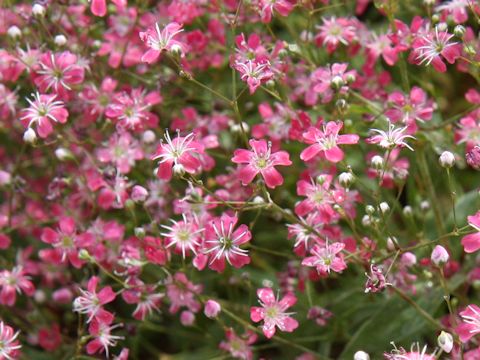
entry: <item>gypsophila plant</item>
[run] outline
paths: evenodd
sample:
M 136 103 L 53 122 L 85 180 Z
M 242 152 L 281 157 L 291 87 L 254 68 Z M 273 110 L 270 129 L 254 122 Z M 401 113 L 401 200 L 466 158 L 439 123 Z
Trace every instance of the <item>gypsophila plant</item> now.
M 26 1 L 4 0 L 0 6 L 0 360 L 177 359 L 386 360 L 480 360 L 480 81 L 480 0 L 161 0 L 42 0 Z

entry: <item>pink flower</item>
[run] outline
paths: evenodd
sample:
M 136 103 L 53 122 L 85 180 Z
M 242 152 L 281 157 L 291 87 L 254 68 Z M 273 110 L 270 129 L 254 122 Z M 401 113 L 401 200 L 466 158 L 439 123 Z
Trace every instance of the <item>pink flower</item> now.
M 266 184 L 270 188 L 274 188 L 282 184 L 283 184 L 283 177 L 275 168 L 275 166 L 288 166 L 292 164 L 290 160 L 289 155 L 286 151 L 279 151 L 271 154 L 271 145 L 264 140 L 255 140 L 251 139 L 249 143 L 253 151 L 251 151 L 244 149 L 239 149 L 235 150 L 232 162 L 239 164 L 246 164 L 239 166 L 238 175 L 244 186 L 251 183 L 256 175 L 260 173 L 264 179 Z
M 109 323 L 113 320 L 113 314 L 103 309 L 104 305 L 114 301 L 116 296 L 115 293 L 109 285 L 97 292 L 97 287 L 100 280 L 97 276 L 92 276 L 88 282 L 87 286 L 87 290 L 79 289 L 82 294 L 73 301 L 73 311 L 77 312 L 81 314 L 86 314 L 88 317 L 87 322 L 91 322 L 93 319 L 97 319 L 102 322 Z
M 340 161 L 344 158 L 344 152 L 337 146 L 343 144 L 356 144 L 359 140 L 359 136 L 355 134 L 341 135 L 338 134 L 343 127 L 343 123 L 330 121 L 323 125 L 323 129 L 319 129 L 315 127 L 311 127 L 303 134 L 303 138 L 306 143 L 311 145 L 302 151 L 300 158 L 304 161 L 308 161 L 320 153 L 329 161 L 336 163 Z
M 116 324 L 112 326 L 111 325 L 113 318 L 109 321 L 105 322 L 100 321 L 94 318 L 90 324 L 88 329 L 90 336 L 94 339 L 87 343 L 86 348 L 88 354 L 92 355 L 96 353 L 105 351 L 107 359 L 109 356 L 109 347 L 113 347 L 116 346 L 118 340 L 122 340 L 125 338 L 122 336 L 111 335 L 112 330 L 123 326 L 123 324 Z
M 2 321 L 0 321 L 0 359 L 13 360 L 18 359 L 20 354 L 19 350 L 21 347 L 20 343 L 17 339 L 19 332 L 14 332 L 13 328 L 7 325 Z
M 201 304 L 196 300 L 196 296 L 201 293 L 202 289 L 202 285 L 196 285 L 189 281 L 184 273 L 178 272 L 172 277 L 168 277 L 166 285 L 167 291 L 167 295 L 171 303 L 169 311 L 172 313 L 176 313 L 181 307 L 186 307 L 192 312 L 197 313 L 201 308 Z
M 172 170 L 179 173 L 186 172 L 192 174 L 201 168 L 201 163 L 197 155 L 204 153 L 204 147 L 198 142 L 194 140 L 194 134 L 191 133 L 184 137 L 178 136 L 172 140 L 167 130 L 164 135 L 166 143 L 161 142 L 157 149 L 156 153 L 152 156 L 152 160 L 159 160 L 160 163 L 157 172 L 158 178 L 165 180 L 170 180 L 172 176 Z
M 93 237 L 90 233 L 81 234 L 77 234 L 74 220 L 69 217 L 62 217 L 59 221 L 59 227 L 56 231 L 48 227 L 43 229 L 41 239 L 44 242 L 50 244 L 55 248 L 55 252 L 59 253 L 61 258 L 61 262 L 65 262 L 67 258 L 74 267 L 79 268 L 81 267 L 83 263 L 78 256 L 78 252 L 80 247 L 89 245 Z
M 466 253 L 472 253 L 478 251 L 480 248 L 480 210 L 475 215 L 467 217 L 469 225 L 474 228 L 478 232 L 471 234 L 469 234 L 463 237 L 461 241 L 462 244 Z
M 94 15 L 101 17 L 105 16 L 107 12 L 107 7 L 106 0 L 91 0 L 91 4 L 90 9 Z M 127 4 L 127 0 L 112 0 L 112 3 L 116 4 L 117 10 L 121 10 L 125 8 Z
M 341 253 L 345 246 L 345 244 L 336 242 L 329 245 L 327 240 L 325 246 L 316 245 L 312 248 L 311 252 L 312 256 L 306 258 L 302 261 L 302 265 L 311 267 L 315 267 L 318 273 L 322 275 L 329 274 L 332 270 L 335 272 L 341 272 L 347 267 L 342 254 Z
M 245 332 L 242 336 L 238 336 L 232 328 L 227 328 L 225 333 L 226 341 L 222 341 L 219 346 L 223 350 L 230 352 L 232 357 L 244 360 L 253 360 L 253 353 L 251 345 L 257 340 L 257 335 L 253 331 L 249 330 Z
M 298 327 L 298 323 L 295 319 L 291 317 L 292 313 L 287 313 L 286 310 L 297 302 L 297 298 L 291 293 L 286 294 L 280 301 L 275 296 L 271 288 L 261 288 L 257 290 L 257 294 L 261 307 L 252 307 L 250 311 L 251 320 L 255 322 L 264 321 L 262 328 L 264 335 L 268 338 L 273 338 L 277 328 L 282 331 L 289 332 L 293 332 Z
M 57 95 L 41 95 L 38 93 L 32 94 L 33 101 L 27 98 L 30 107 L 22 110 L 23 115 L 20 119 L 25 128 L 31 128 L 36 123 L 37 132 L 41 138 L 46 138 L 53 131 L 52 122 L 61 123 L 66 123 L 69 114 L 62 101 L 55 101 Z
M 293 9 L 294 5 L 287 0 L 258 0 L 258 5 L 262 22 L 266 23 L 270 23 L 272 19 L 274 9 L 281 15 L 285 17 L 289 15 L 289 14 Z
M 125 132 L 115 133 L 111 136 L 107 147 L 98 150 L 97 155 L 99 160 L 104 163 L 113 163 L 121 174 L 125 174 L 129 173 L 131 169 L 135 164 L 136 161 L 143 159 L 144 155 L 141 147 L 138 141 L 132 137 L 129 133 Z
M 170 219 L 172 226 L 162 225 L 162 228 L 169 231 L 161 233 L 161 235 L 166 237 L 166 247 L 169 248 L 175 245 L 175 253 L 181 253 L 183 258 L 190 252 L 197 254 L 197 250 L 200 245 L 201 239 L 200 234 L 205 230 L 199 226 L 193 217 L 188 218 L 186 214 L 182 214 L 183 220 L 177 221 Z
M 386 131 L 381 130 L 377 129 L 371 129 L 372 132 L 379 133 L 367 139 L 366 138 L 366 142 L 372 144 L 377 144 L 381 147 L 387 149 L 393 149 L 397 147 L 406 147 L 412 151 L 414 151 L 412 147 L 408 144 L 406 142 L 407 139 L 415 139 L 413 136 L 404 134 L 408 127 L 399 128 L 395 128 L 395 125 L 389 122 L 388 123 L 388 130 Z
M 459 313 L 461 317 L 463 322 L 456 328 L 456 331 L 459 336 L 461 341 L 464 343 L 468 342 L 471 338 L 480 332 L 480 308 L 476 305 L 472 304 L 467 306 L 467 308 L 463 311 Z
M 233 67 L 239 72 L 241 76 L 241 80 L 247 83 L 249 90 L 250 94 L 253 94 L 257 89 L 262 84 L 273 78 L 273 73 L 270 68 L 270 64 L 268 61 L 264 62 L 260 62 L 249 60 L 244 61 L 236 61 Z
M 428 65 L 432 64 L 435 69 L 440 72 L 445 72 L 447 68 L 443 60 L 445 60 L 452 65 L 461 54 L 461 46 L 456 42 L 450 42 L 454 35 L 444 31 L 439 31 L 437 26 L 434 33 L 429 33 L 426 35 L 415 39 L 412 45 L 412 52 L 410 56 L 411 61 L 419 65 L 424 64 Z
M 34 82 L 39 88 L 42 93 L 51 90 L 58 94 L 60 98 L 64 98 L 67 96 L 68 92 L 72 90 L 72 86 L 82 83 L 84 79 L 84 68 L 78 65 L 77 60 L 77 56 L 67 51 L 60 53 L 56 53 L 48 52 L 41 55 L 38 63 L 35 67 L 32 75 Z
M 333 16 L 329 18 L 322 18 L 323 24 L 316 27 L 319 31 L 315 38 L 317 45 L 322 45 L 326 47 L 328 53 L 333 53 L 340 44 L 347 46 L 356 38 L 356 29 L 352 20 L 347 18 L 337 18 Z
M 206 232 L 206 239 L 205 241 L 207 250 L 204 252 L 210 255 L 209 267 L 218 272 L 223 272 L 225 268 L 225 259 L 231 265 L 236 268 L 240 268 L 250 263 L 250 258 L 247 250 L 240 248 L 240 245 L 247 243 L 251 238 L 251 234 L 247 226 L 242 223 L 236 230 L 235 227 L 239 219 L 235 216 L 233 217 L 223 214 L 220 218 L 216 218 L 207 225 Z
M 389 95 L 389 102 L 393 105 L 384 114 L 394 122 L 400 121 L 408 125 L 416 127 L 415 122 L 417 121 L 422 122 L 430 120 L 432 118 L 433 110 L 433 104 L 431 100 L 428 100 L 427 95 L 424 90 L 418 87 L 413 87 L 408 96 L 399 91 L 396 91 Z
M 20 294 L 23 292 L 28 296 L 34 296 L 35 288 L 29 277 L 25 271 L 22 266 L 16 266 L 10 271 L 6 270 L 0 271 L 0 304 L 8 306 L 12 306 L 15 305 L 16 299 L 16 293 Z
M 319 219 L 328 224 L 335 213 L 332 206 L 335 202 L 334 192 L 330 189 L 332 178 L 330 175 L 320 175 L 317 179 L 317 181 L 311 179 L 311 181 L 301 180 L 297 181 L 297 194 L 301 196 L 306 196 L 306 199 L 303 200 L 295 206 L 295 212 L 300 216 L 305 216 L 313 210 L 316 209 L 319 215 Z
M 141 59 L 142 62 L 146 62 L 150 64 L 157 61 L 162 51 L 179 51 L 183 56 L 187 49 L 186 45 L 182 42 L 175 40 L 176 36 L 183 31 L 182 25 L 175 22 L 167 24 L 161 31 L 158 23 L 153 27 L 148 28 L 145 32 L 140 32 L 139 34 L 140 38 L 146 45 L 149 49 L 143 55 Z

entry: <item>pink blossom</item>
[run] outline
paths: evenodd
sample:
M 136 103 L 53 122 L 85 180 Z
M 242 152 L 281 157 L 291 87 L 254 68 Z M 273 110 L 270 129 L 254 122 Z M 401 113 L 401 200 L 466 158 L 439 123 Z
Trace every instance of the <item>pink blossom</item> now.
M 20 119 L 25 128 L 32 128 L 35 123 L 37 131 L 41 138 L 46 138 L 49 134 L 53 132 L 53 127 L 51 122 L 65 124 L 69 114 L 62 101 L 54 100 L 58 97 L 55 95 L 41 95 L 38 93 L 32 94 L 33 101 L 27 98 L 30 107 L 22 110 L 23 115 Z
M 166 285 L 167 291 L 167 295 L 170 300 L 171 304 L 169 309 L 171 313 L 176 313 L 182 307 L 186 307 L 191 311 L 195 313 L 199 311 L 202 305 L 196 300 L 196 296 L 201 293 L 202 289 L 202 285 L 196 285 L 189 281 L 184 273 L 178 272 L 173 277 L 169 277 Z
M 197 155 L 204 153 L 204 147 L 194 139 L 194 134 L 191 133 L 184 137 L 179 135 L 172 140 L 167 130 L 164 137 L 167 143 L 161 142 L 151 160 L 159 160 L 160 163 L 158 169 L 157 174 L 160 179 L 169 180 L 172 178 L 172 169 L 180 173 L 183 171 L 192 174 L 198 171 L 201 166 L 201 163 Z
M 155 26 L 149 28 L 144 32 L 139 33 L 140 38 L 149 49 L 143 55 L 141 59 L 142 62 L 146 62 L 150 64 L 157 61 L 162 51 L 179 51 L 183 56 L 186 52 L 188 47 L 184 43 L 175 39 L 179 33 L 183 31 L 182 25 L 175 22 L 167 24 L 161 31 L 158 23 L 155 23 Z
M 459 336 L 461 341 L 464 343 L 468 342 L 470 339 L 480 332 L 480 309 L 477 305 L 471 304 L 466 307 L 466 309 L 460 312 L 460 316 L 462 319 L 462 323 L 456 328 L 456 332 Z
M 264 335 L 268 338 L 273 338 L 277 328 L 282 331 L 289 332 L 293 332 L 298 326 L 298 322 L 290 316 L 294 313 L 285 312 L 287 309 L 295 304 L 297 300 L 294 294 L 290 293 L 286 294 L 281 300 L 275 297 L 273 290 L 270 288 L 261 288 L 257 290 L 257 294 L 261 307 L 251 307 L 250 314 L 252 321 L 257 322 L 264 321 L 262 328 Z
M 417 121 L 422 122 L 430 120 L 434 110 L 432 101 L 428 100 L 426 92 L 418 87 L 413 87 L 408 96 L 398 91 L 393 92 L 389 96 L 389 102 L 393 105 L 385 112 L 385 116 L 389 117 L 394 122 L 400 121 L 409 126 L 413 126 L 415 131 Z
M 40 91 L 44 93 L 50 90 L 55 92 L 60 98 L 64 99 L 72 89 L 74 85 L 77 85 L 83 82 L 84 78 L 84 68 L 79 65 L 77 56 L 66 50 L 65 52 L 59 53 L 46 52 L 40 56 L 38 64 L 34 68 L 32 75 L 34 82 L 39 88 Z
M 337 146 L 344 144 L 356 144 L 359 140 L 359 136 L 355 134 L 339 135 L 339 131 L 343 128 L 343 123 L 330 121 L 323 125 L 322 130 L 315 127 L 311 127 L 303 134 L 303 138 L 306 143 L 311 145 L 302 151 L 300 158 L 304 161 L 308 161 L 315 157 L 317 154 L 321 154 L 329 161 L 336 163 L 342 160 L 344 156 L 344 152 Z
M 315 267 L 318 273 L 322 275 L 329 274 L 332 270 L 335 272 L 341 272 L 347 267 L 342 253 L 340 252 L 345 248 L 345 244 L 336 242 L 337 243 L 328 244 L 328 240 L 324 246 L 316 245 L 310 251 L 312 256 L 306 258 L 302 261 L 302 265 L 311 267 Z
M 0 359 L 14 360 L 19 358 L 20 354 L 19 350 L 21 347 L 20 343 L 17 339 L 20 332 L 15 332 L 13 328 L 6 324 L 2 321 L 0 321 Z
M 106 286 L 97 292 L 97 287 L 100 281 L 98 277 L 94 276 L 88 281 L 87 290 L 80 289 L 79 288 L 81 295 L 74 300 L 73 305 L 74 311 L 88 316 L 87 322 L 91 322 L 93 319 L 97 319 L 101 322 L 110 323 L 113 319 L 114 316 L 103 308 L 104 305 L 114 301 L 116 295 L 110 286 Z
M 117 345 L 118 340 L 122 340 L 125 338 L 122 336 L 112 335 L 111 331 L 124 325 L 120 324 L 111 325 L 113 318 L 109 321 L 105 322 L 100 321 L 94 318 L 90 324 L 88 329 L 89 333 L 93 339 L 87 343 L 86 348 L 88 354 L 93 356 L 93 354 L 105 351 L 107 359 L 109 356 L 109 347 L 113 347 Z
M 222 349 L 229 352 L 233 358 L 238 358 L 244 360 L 253 360 L 253 350 L 251 346 L 257 340 L 257 336 L 252 330 L 247 330 L 242 336 L 238 336 L 232 328 L 226 328 L 225 333 L 226 341 L 222 341 L 219 346 Z
M 280 14 L 280 15 L 285 17 L 289 15 L 289 14 L 293 9 L 294 5 L 287 0 L 255 0 L 259 2 L 256 5 L 258 6 L 262 22 L 267 23 L 271 22 L 274 10 Z
M 329 53 L 333 53 L 340 44 L 347 46 L 355 40 L 356 34 L 354 23 L 351 19 L 345 18 L 337 18 L 333 16 L 329 18 L 322 18 L 323 24 L 316 27 L 319 31 L 315 38 L 317 45 L 321 45 L 325 47 Z
M 313 210 L 316 209 L 319 215 L 319 219 L 325 223 L 329 223 L 334 215 L 334 211 L 332 206 L 335 202 L 335 194 L 330 189 L 332 178 L 330 175 L 320 175 L 315 182 L 312 178 L 310 181 L 300 180 L 297 183 L 297 194 L 301 196 L 306 196 L 306 198 L 298 203 L 295 207 L 295 212 L 300 216 L 305 216 Z
M 270 63 L 267 61 L 263 62 L 259 62 L 250 60 L 244 61 L 236 61 L 233 66 L 241 75 L 241 80 L 247 83 L 249 90 L 250 94 L 252 94 L 263 84 L 269 80 L 273 78 L 273 73 L 270 68 Z
M 31 281 L 31 278 L 27 274 L 26 270 L 21 266 L 15 266 L 12 271 L 4 270 L 0 271 L 0 304 L 8 306 L 12 306 L 15 305 L 17 293 L 19 294 L 24 293 L 28 296 L 33 296 L 35 289 L 34 285 Z M 1 355 L 1 349 L 0 352 Z
M 467 217 L 468 221 L 468 224 L 476 230 L 476 232 L 472 234 L 469 234 L 463 237 L 461 241 L 462 244 L 466 253 L 472 253 L 478 251 L 480 248 L 480 211 L 473 215 Z
M 247 243 L 251 238 L 251 234 L 247 226 L 242 224 L 236 229 L 234 229 L 239 219 L 235 216 L 233 217 L 223 214 L 220 218 L 216 218 L 207 224 L 205 237 L 206 249 L 205 253 L 210 256 L 209 267 L 218 272 L 223 272 L 225 268 L 225 260 L 231 265 L 236 268 L 240 268 L 250 263 L 250 258 L 247 250 L 240 248 L 240 245 Z
M 271 152 L 271 145 L 264 140 L 252 140 L 248 141 L 252 150 L 240 149 L 235 150 L 232 162 L 240 164 L 238 171 L 238 176 L 244 186 L 251 183 L 256 175 L 260 173 L 265 181 L 265 184 L 270 188 L 274 188 L 282 184 L 283 184 L 283 177 L 275 168 L 275 166 L 288 166 L 292 164 L 290 160 L 289 155 L 286 151 Z
M 205 302 L 204 312 L 205 316 L 206 316 L 209 318 L 216 318 L 221 311 L 221 307 L 219 303 L 217 301 L 213 300 L 207 300 L 206 304 Z
M 144 155 L 141 147 L 138 141 L 133 138 L 129 133 L 125 132 L 114 133 L 109 140 L 108 146 L 104 148 L 99 149 L 97 153 L 98 158 L 101 162 L 114 164 L 120 173 L 125 174 L 129 173 L 131 169 L 135 164 L 136 161 L 143 159 Z
M 200 234 L 205 230 L 199 226 L 194 218 L 190 218 L 183 214 L 182 213 L 183 220 L 177 221 L 170 219 L 172 226 L 162 225 L 162 228 L 169 232 L 162 232 L 161 235 L 166 237 L 166 247 L 169 248 L 175 245 L 175 252 L 182 254 L 183 259 L 190 252 L 197 254 L 197 249 L 199 248 L 201 239 Z

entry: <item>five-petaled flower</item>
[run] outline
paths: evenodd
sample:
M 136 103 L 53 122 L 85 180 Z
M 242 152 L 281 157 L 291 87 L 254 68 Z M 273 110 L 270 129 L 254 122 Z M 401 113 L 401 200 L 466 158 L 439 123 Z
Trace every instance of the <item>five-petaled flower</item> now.
M 156 61 L 159 57 L 162 51 L 168 51 L 175 52 L 177 51 L 184 55 L 187 49 L 186 44 L 175 39 L 179 33 L 183 31 L 182 25 L 175 22 L 172 22 L 167 25 L 161 30 L 157 22 L 154 27 L 151 27 L 144 32 L 139 32 L 140 39 L 150 48 L 143 55 L 141 60 L 150 64 Z
M 293 293 L 288 293 L 280 300 L 276 298 L 272 289 L 270 288 L 261 288 L 257 290 L 257 294 L 261 307 L 252 307 L 250 311 L 251 320 L 257 322 L 264 321 L 262 328 L 264 335 L 268 338 L 273 338 L 277 328 L 282 331 L 289 332 L 293 332 L 298 326 L 298 321 L 291 317 L 294 313 L 285 311 L 296 303 L 297 299 Z
M 252 140 L 249 141 L 252 151 L 244 149 L 239 149 L 235 150 L 232 162 L 240 165 L 238 171 L 238 176 L 244 185 L 251 183 L 255 176 L 260 173 L 265 181 L 265 184 L 270 188 L 274 188 L 282 184 L 283 184 L 283 177 L 275 168 L 275 166 L 288 166 L 292 164 L 289 155 L 286 151 L 280 151 L 272 153 L 271 148 L 271 144 L 264 140 Z

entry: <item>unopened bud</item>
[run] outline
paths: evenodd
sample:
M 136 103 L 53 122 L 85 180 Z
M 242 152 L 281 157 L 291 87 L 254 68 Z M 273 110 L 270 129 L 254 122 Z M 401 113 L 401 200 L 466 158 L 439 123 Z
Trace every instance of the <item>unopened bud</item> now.
M 340 185 L 346 189 L 349 189 L 352 184 L 354 181 L 354 177 L 352 173 L 348 172 L 344 172 L 339 175 L 339 181 Z
M 24 141 L 28 143 L 34 143 L 37 137 L 35 132 L 32 128 L 28 128 L 24 133 L 23 138 Z
M 317 176 L 316 181 L 319 185 L 323 185 L 325 182 L 327 178 L 326 175 L 322 175 L 324 174 Z
M 379 204 L 379 208 L 382 213 L 383 214 L 387 213 L 390 209 L 390 208 L 387 202 L 383 202 Z
M 79 259 L 82 260 L 87 261 L 91 259 L 91 255 L 89 253 L 86 249 L 81 249 L 78 254 Z
M 37 17 L 41 17 L 45 16 L 46 10 L 46 8 L 40 4 L 36 3 L 38 4 L 33 5 L 32 10 L 32 14 Z
M 430 208 L 430 203 L 426 200 L 425 200 L 420 203 L 420 207 L 422 211 L 428 211 Z
M 438 337 L 437 342 L 439 346 L 444 352 L 449 353 L 450 353 L 453 348 L 453 338 L 451 334 L 444 331 L 442 331 Z
M 54 43 L 58 46 L 64 46 L 67 42 L 67 38 L 62 34 L 58 35 L 56 35 L 54 39 Z
M 369 215 L 373 215 L 375 212 L 375 208 L 371 205 L 367 205 L 365 208 L 366 213 Z
M 407 205 L 403 209 L 403 214 L 406 216 L 411 216 L 413 215 L 413 211 L 412 207 Z
M 73 158 L 73 154 L 68 149 L 64 148 L 57 148 L 55 151 L 55 155 L 60 161 L 64 161 L 70 158 L 70 159 Z
M 171 49 L 170 47 L 172 53 L 176 55 L 182 55 L 182 50 L 181 46 L 177 45 L 179 44 L 175 44 L 171 46 Z
M 193 312 L 189 311 L 185 310 L 187 311 L 183 311 L 180 315 L 180 322 L 185 326 L 192 326 L 195 320 L 195 316 Z
M 145 229 L 142 227 L 135 227 L 134 229 L 134 233 L 137 238 L 142 239 L 145 237 L 146 233 Z
M 378 155 L 376 155 L 372 157 L 371 162 L 373 168 L 377 170 L 379 170 L 383 168 L 384 162 L 382 157 Z
M 221 310 L 221 308 L 220 304 L 216 301 L 212 300 L 208 300 L 205 304 L 204 313 L 207 317 L 212 319 L 217 317 Z
M 410 267 L 416 264 L 417 263 L 417 259 L 415 255 L 411 252 L 406 252 L 401 256 L 401 260 L 402 264 L 408 267 Z
M 439 23 L 436 27 L 437 30 L 438 28 L 438 31 L 447 31 L 448 29 L 448 24 L 444 22 Z
M 183 165 L 181 164 L 175 164 L 173 167 L 173 172 L 175 176 L 180 177 L 184 175 L 185 173 L 185 169 Z
M 257 204 L 261 204 L 265 203 L 265 202 L 264 198 L 260 196 L 256 196 L 253 200 L 253 203 Z
M 357 351 L 354 355 L 354 360 L 370 360 L 370 358 L 369 354 L 363 351 Z
M 345 83 L 342 77 L 341 77 L 337 75 L 336 77 L 335 75 L 331 81 L 331 84 L 332 88 L 337 90 L 341 88 L 344 84 Z
M 459 38 L 463 38 L 463 35 L 464 37 L 466 31 L 465 27 L 461 25 L 457 25 L 456 27 L 455 25 L 454 32 L 455 36 L 457 36 Z
M 144 202 L 147 198 L 149 194 L 147 190 L 143 187 L 139 185 L 135 185 L 132 190 L 131 197 L 132 200 L 136 202 Z
M 431 261 L 437 266 L 442 266 L 446 263 L 447 263 L 449 259 L 449 255 L 447 251 L 443 246 L 439 245 L 437 245 L 433 250 L 431 256 Z
M 440 156 L 439 159 L 440 165 L 445 168 L 451 168 L 455 163 L 455 158 L 454 154 L 448 151 L 444 151 Z
M 142 134 L 142 138 L 143 142 L 148 144 L 152 143 L 156 140 L 156 136 L 154 132 L 151 130 L 147 130 Z
M 12 39 L 16 39 L 21 37 L 22 33 L 20 29 L 16 26 L 15 25 L 8 28 L 7 33 Z

